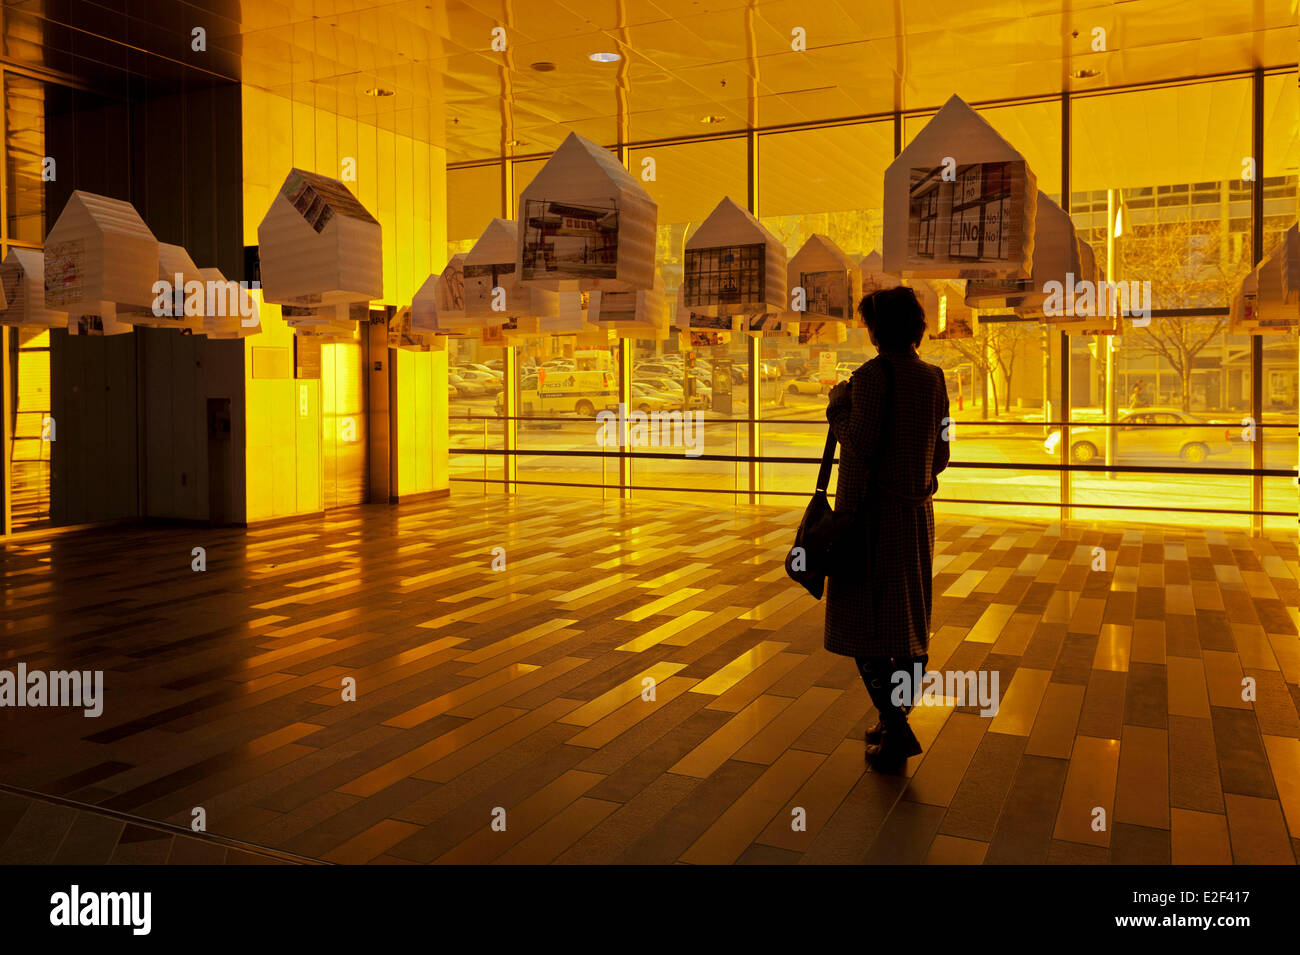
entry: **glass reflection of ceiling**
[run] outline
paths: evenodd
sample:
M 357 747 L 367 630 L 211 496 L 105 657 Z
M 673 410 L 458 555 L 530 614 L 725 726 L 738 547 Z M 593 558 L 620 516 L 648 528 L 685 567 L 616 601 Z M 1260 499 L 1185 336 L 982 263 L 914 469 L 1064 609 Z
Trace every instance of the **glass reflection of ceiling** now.
M 126 16 L 96 4 L 48 5 L 42 0 L 6 0 L 3 15 L 7 58 L 109 84 L 128 72 L 162 85 L 195 75 L 232 78 L 323 108 L 448 146 L 450 161 L 550 152 L 571 129 L 600 142 L 647 142 L 701 134 L 703 116 L 718 117 L 714 132 L 940 106 L 953 91 L 975 103 L 1292 64 L 1297 57 L 1297 0 L 701 0 L 206 0 L 128 5 Z M 208 52 L 190 50 L 190 30 L 197 25 L 208 30 Z M 621 63 L 597 64 L 587 58 L 594 51 L 621 52 Z M 492 52 L 492 30 L 505 27 L 508 50 Z M 790 49 L 795 27 L 806 30 L 807 52 Z M 1108 52 L 1091 51 L 1096 27 L 1105 29 Z M 537 61 L 556 64 L 550 73 L 532 69 Z M 1097 71 L 1095 78 L 1074 78 L 1080 70 Z M 374 89 L 393 90 L 394 96 L 369 96 Z

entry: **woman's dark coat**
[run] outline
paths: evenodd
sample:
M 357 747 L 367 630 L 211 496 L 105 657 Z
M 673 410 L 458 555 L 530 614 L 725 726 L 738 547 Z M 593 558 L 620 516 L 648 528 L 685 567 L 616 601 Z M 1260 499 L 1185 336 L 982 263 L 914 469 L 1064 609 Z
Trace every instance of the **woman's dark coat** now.
M 827 416 L 841 448 L 834 510 L 867 508 L 865 527 L 860 531 L 862 547 L 871 557 L 863 566 L 831 576 L 827 581 L 825 647 L 831 652 L 858 657 L 913 657 L 927 652 L 932 601 L 932 563 L 935 527 L 931 497 L 937 487 L 936 475 L 949 464 L 949 447 L 943 422 L 950 412 L 943 370 L 922 360 L 910 349 L 904 353 L 882 353 L 853 372 L 850 388 L 828 405 Z M 894 392 L 892 420 L 884 421 L 887 379 L 883 361 L 893 368 Z

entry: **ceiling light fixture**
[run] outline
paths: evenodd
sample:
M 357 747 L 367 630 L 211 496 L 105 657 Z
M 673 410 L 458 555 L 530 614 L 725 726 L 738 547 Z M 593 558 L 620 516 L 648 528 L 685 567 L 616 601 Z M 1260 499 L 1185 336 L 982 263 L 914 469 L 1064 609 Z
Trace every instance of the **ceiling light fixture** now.
M 531 69 L 540 72 L 549 72 L 557 70 L 557 66 L 554 62 L 546 61 L 539 61 L 531 64 Z
M 619 53 L 607 52 L 595 52 L 589 55 L 589 59 L 594 62 L 603 63 L 610 63 L 619 61 L 622 57 Z
M 709 114 L 700 118 L 700 122 L 703 124 L 717 124 L 723 122 L 723 117 L 713 114 Z
M 1084 79 L 1093 78 L 1101 75 L 1100 70 L 1086 69 L 1078 69 L 1071 71 L 1070 75 L 1076 79 Z
M 366 95 L 374 97 L 386 97 L 395 95 L 394 90 L 379 87 L 375 87 L 365 90 Z

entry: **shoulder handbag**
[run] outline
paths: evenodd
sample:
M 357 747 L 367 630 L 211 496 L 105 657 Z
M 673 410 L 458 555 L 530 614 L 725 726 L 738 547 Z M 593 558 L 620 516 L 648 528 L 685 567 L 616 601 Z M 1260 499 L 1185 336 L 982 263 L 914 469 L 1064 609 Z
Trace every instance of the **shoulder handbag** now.
M 829 427 L 814 494 L 807 507 L 796 533 L 795 541 L 785 560 L 786 574 L 820 601 L 824 592 L 825 578 L 849 558 L 844 552 L 860 550 L 863 542 L 859 533 L 866 515 L 857 511 L 835 511 L 828 501 L 827 490 L 837 442 L 833 427 Z M 872 471 L 873 484 L 879 472 L 889 424 L 892 419 L 894 391 L 893 370 L 885 358 L 886 398 L 882 413 L 882 427 Z

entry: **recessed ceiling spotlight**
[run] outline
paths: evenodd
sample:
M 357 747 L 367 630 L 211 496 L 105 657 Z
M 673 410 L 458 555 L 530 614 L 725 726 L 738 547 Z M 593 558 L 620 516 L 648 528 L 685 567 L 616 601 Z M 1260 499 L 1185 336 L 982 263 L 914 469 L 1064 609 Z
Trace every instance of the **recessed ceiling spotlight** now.
M 505 145 L 512 148 L 517 147 L 529 145 L 528 141 L 513 139 L 508 141 L 507 141 Z
M 386 97 L 395 95 L 394 90 L 379 87 L 375 87 L 365 90 L 366 95 L 374 97 Z
M 539 61 L 531 64 L 531 69 L 540 72 L 549 72 L 557 70 L 557 66 L 554 62 L 546 61 Z
M 619 61 L 622 57 L 619 53 L 607 52 L 595 52 L 589 55 L 589 60 L 600 63 L 610 63 Z
M 1078 69 L 1071 71 L 1070 75 L 1074 78 L 1079 79 L 1084 79 L 1093 78 L 1101 75 L 1100 70 L 1086 69 Z
M 713 114 L 709 114 L 700 118 L 700 122 L 703 124 L 717 124 L 723 122 L 723 117 Z

